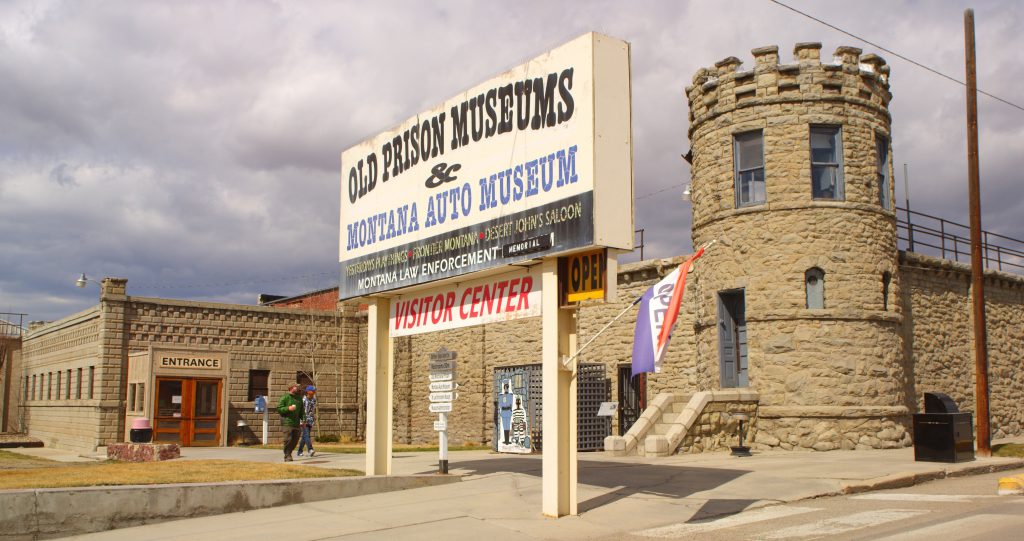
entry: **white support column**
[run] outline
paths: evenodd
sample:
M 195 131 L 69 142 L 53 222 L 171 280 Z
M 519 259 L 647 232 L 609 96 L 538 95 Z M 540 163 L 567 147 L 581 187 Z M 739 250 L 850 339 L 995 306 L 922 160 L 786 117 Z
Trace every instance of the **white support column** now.
M 393 348 L 389 333 L 390 299 L 378 297 L 370 300 L 368 314 L 367 383 L 366 456 L 365 475 L 391 475 L 393 390 Z
M 543 388 L 543 425 L 542 512 L 545 516 L 558 517 L 577 514 L 577 392 L 575 371 L 563 369 L 561 358 L 571 356 L 576 347 L 576 323 L 574 311 L 561 309 L 559 305 L 559 287 L 557 269 L 557 258 L 546 258 L 542 266 L 543 330 L 542 366 Z

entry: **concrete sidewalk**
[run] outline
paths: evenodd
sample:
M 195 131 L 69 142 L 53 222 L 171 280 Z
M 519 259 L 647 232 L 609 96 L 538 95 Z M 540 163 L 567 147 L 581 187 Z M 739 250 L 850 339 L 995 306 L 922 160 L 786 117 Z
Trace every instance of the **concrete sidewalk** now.
M 464 477 L 460 483 L 169 522 L 87 535 L 81 539 L 219 539 L 286 538 L 292 540 L 335 539 L 413 539 L 429 537 L 449 540 L 472 539 L 617 539 L 643 529 L 742 511 L 750 508 L 834 494 L 905 486 L 940 477 L 1024 468 L 1024 459 L 989 458 L 958 464 L 914 462 L 912 448 L 894 450 L 810 452 L 767 452 L 740 459 L 724 453 L 673 456 L 665 458 L 610 457 L 600 453 L 580 453 L 579 515 L 555 520 L 541 516 L 541 460 L 539 456 L 514 456 L 475 451 L 450 453 L 450 472 Z M 280 461 L 279 451 L 241 448 L 184 449 L 184 459 L 217 458 L 263 461 Z M 436 470 L 437 453 L 396 453 L 393 460 L 394 474 L 430 473 Z M 363 469 L 364 455 L 323 454 L 293 463 L 313 466 Z

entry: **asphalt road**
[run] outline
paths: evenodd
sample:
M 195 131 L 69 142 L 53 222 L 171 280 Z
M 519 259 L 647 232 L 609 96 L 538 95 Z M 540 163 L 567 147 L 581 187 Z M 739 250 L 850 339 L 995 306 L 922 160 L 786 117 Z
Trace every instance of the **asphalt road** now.
M 635 532 L 628 539 L 649 541 L 659 539 L 697 539 L 717 541 L 762 540 L 870 540 L 931 541 L 1024 539 L 1024 496 L 996 496 L 998 478 L 1016 474 L 1024 474 L 1024 469 L 1009 472 L 938 480 L 908 488 L 872 492 L 863 494 L 806 500 L 789 504 L 758 508 L 704 522 L 686 522 Z

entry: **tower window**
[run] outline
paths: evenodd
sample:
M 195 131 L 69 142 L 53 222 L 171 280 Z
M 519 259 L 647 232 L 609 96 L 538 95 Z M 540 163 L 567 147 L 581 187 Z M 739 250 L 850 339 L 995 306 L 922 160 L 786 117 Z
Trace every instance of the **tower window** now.
M 883 272 L 882 278 L 882 282 L 883 288 L 882 287 L 883 299 L 883 310 L 888 310 L 888 302 L 890 290 L 891 278 L 891 273 L 887 272 Z
M 766 197 L 763 144 L 763 134 L 762 130 L 758 130 L 734 135 L 734 159 L 736 206 L 741 207 L 766 203 Z
M 876 174 L 879 190 L 879 200 L 881 207 L 887 210 L 891 210 L 891 199 L 890 195 L 891 183 L 889 171 L 889 142 L 888 138 L 880 134 L 876 134 L 876 146 L 877 168 Z
M 810 132 L 811 167 L 812 179 L 812 195 L 814 199 L 845 200 L 841 139 L 841 129 L 837 126 L 811 126 Z
M 824 283 L 825 275 L 824 270 L 814 267 L 805 271 L 806 303 L 808 309 L 824 309 Z

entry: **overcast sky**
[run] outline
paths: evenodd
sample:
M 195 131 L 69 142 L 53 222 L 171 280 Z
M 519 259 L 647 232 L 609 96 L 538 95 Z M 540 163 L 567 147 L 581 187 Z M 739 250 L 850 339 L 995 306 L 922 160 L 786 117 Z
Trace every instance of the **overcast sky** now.
M 732 1 L 307 2 L 293 1 L 0 1 L 0 312 L 27 312 L 29 320 L 55 320 L 97 303 L 98 287 L 74 288 L 77 275 L 125 277 L 132 295 L 255 304 L 258 293 L 296 294 L 337 284 L 340 153 L 348 147 L 501 72 L 592 29 L 631 42 L 636 226 L 646 230 L 645 258 L 679 255 L 690 250 L 690 207 L 680 199 L 690 171 L 679 155 L 687 152 L 687 106 L 683 92 L 696 70 L 732 55 L 752 65 L 751 48 L 778 44 L 783 62 L 789 62 L 794 42 L 821 41 L 826 60 L 838 45 L 852 45 L 883 56 L 891 66 L 893 156 L 899 205 L 904 203 L 903 163 L 909 164 L 912 209 L 967 224 L 964 87 L 766 0 Z M 979 88 L 1024 106 L 1024 8 L 1022 2 L 824 1 L 785 0 L 787 4 L 957 79 L 964 79 L 963 9 L 975 8 Z M 1024 163 L 1024 111 L 981 96 L 979 100 L 983 227 L 1016 238 L 1024 238 L 1021 168 Z

